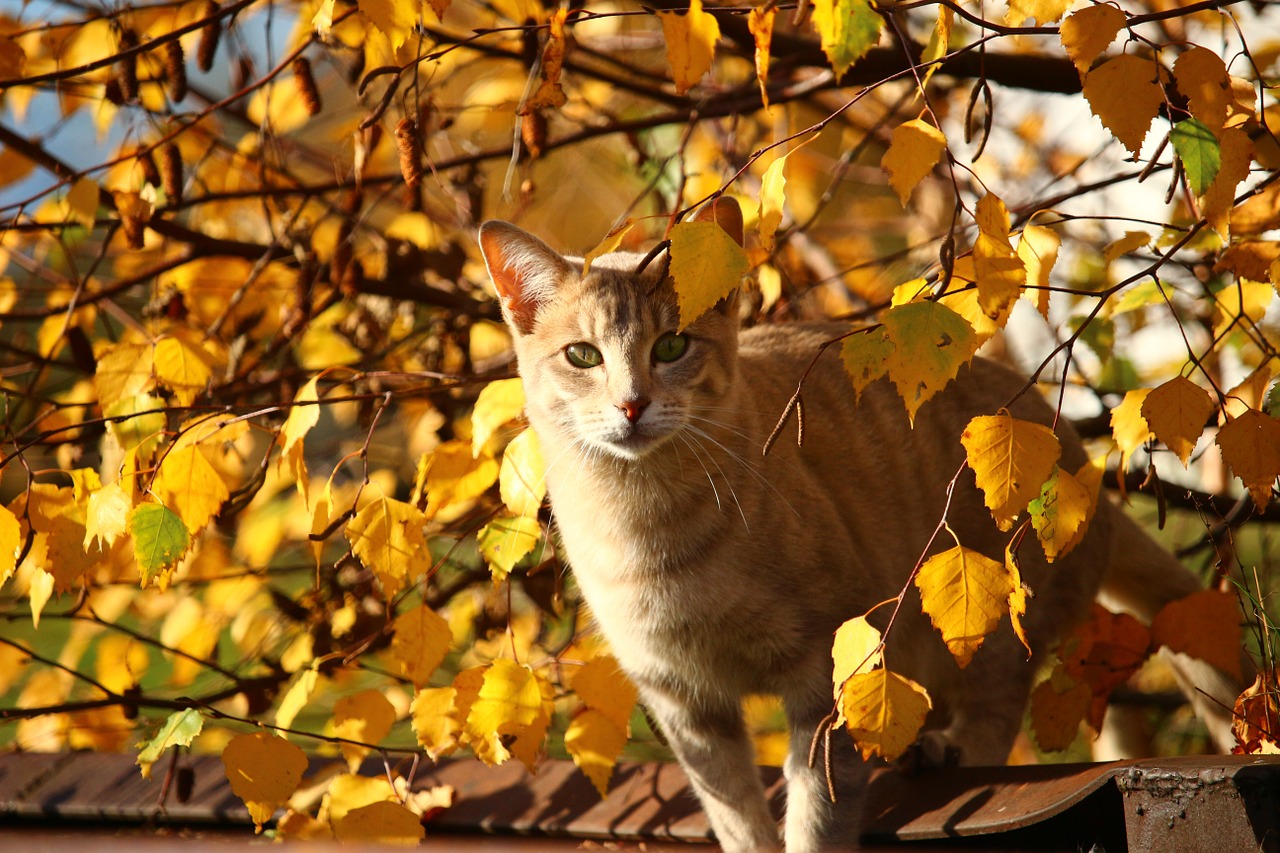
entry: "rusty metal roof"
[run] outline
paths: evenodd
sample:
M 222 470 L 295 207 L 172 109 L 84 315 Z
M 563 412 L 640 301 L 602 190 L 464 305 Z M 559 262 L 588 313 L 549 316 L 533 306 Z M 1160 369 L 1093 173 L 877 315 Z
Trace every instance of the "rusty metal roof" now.
M 937 850 L 960 840 L 967 849 L 1019 849 L 1078 850 L 1097 845 L 1106 850 L 1280 851 L 1280 756 L 1254 757 L 1211 756 L 1095 764 L 947 769 L 907 777 L 890 769 L 876 772 L 869 793 L 866 842 L 876 847 L 912 842 Z M 418 772 L 416 788 L 452 785 L 456 803 L 429 823 L 428 841 L 469 850 L 545 849 L 566 843 L 640 841 L 647 850 L 661 850 L 666 843 L 708 841 L 709 831 L 678 765 L 638 763 L 620 765 L 604 801 L 569 761 L 546 761 L 534 777 L 515 764 L 490 769 L 472 760 L 450 760 Z M 204 839 L 242 838 L 253 829 L 247 811 L 230 790 L 218 757 L 186 756 L 181 762 L 193 771 L 194 786 L 187 800 L 160 803 L 161 779 L 142 780 L 132 756 L 89 753 L 0 755 L 0 849 L 6 837 L 56 853 L 84 844 L 64 835 L 71 827 L 89 827 L 114 834 L 147 828 L 148 835 L 131 834 L 129 844 L 176 838 L 183 828 L 196 828 Z M 780 804 L 780 781 L 776 771 L 765 771 L 775 804 Z M 316 759 L 315 770 L 332 760 Z

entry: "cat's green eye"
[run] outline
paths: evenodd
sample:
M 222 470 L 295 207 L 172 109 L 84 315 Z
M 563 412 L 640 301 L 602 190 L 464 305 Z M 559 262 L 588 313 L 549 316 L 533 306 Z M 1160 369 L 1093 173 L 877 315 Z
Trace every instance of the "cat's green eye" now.
M 658 339 L 653 348 L 653 355 L 656 360 L 662 362 L 674 362 L 683 356 L 687 349 L 688 339 L 684 334 L 668 333 Z
M 600 365 L 603 361 L 603 357 L 599 349 L 590 344 L 580 342 L 569 345 L 565 350 L 566 359 L 575 367 L 585 369 Z

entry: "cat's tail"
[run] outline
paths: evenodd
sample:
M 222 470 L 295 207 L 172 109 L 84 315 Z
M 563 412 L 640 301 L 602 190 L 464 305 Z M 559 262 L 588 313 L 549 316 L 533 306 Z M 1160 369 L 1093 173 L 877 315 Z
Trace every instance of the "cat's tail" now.
M 1129 612 L 1147 624 L 1167 604 L 1200 590 L 1202 585 L 1199 579 L 1149 536 L 1125 513 L 1117 508 L 1112 514 L 1112 554 L 1098 598 L 1109 610 Z M 1163 648 L 1161 654 L 1169 664 L 1178 683 L 1199 718 L 1204 722 L 1215 745 L 1221 752 L 1228 752 L 1236 744 L 1231 728 L 1233 704 L 1244 686 L 1209 663 Z

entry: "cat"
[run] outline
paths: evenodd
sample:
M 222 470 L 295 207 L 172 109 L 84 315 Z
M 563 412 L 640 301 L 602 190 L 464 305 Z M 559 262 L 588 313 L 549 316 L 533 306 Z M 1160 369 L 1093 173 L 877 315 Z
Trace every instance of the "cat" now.
M 1033 391 L 1008 404 L 1026 382 L 999 364 L 976 357 L 945 390 L 918 410 L 913 429 L 895 389 L 882 378 L 856 398 L 835 347 L 827 349 L 804 381 L 804 444 L 782 439 L 764 456 L 761 449 L 819 345 L 849 329 L 841 324 L 771 324 L 739 331 L 737 296 L 730 296 L 679 332 L 677 303 L 663 260 L 620 251 L 597 258 L 584 278 L 581 259 L 563 256 L 513 224 L 490 220 L 479 229 L 479 244 L 511 331 L 530 424 L 543 450 L 552 515 L 571 570 L 596 622 L 683 766 L 724 850 L 776 850 L 780 834 L 768 808 L 740 708 L 745 695 L 763 693 L 781 696 L 790 724 L 784 847 L 793 852 L 855 847 L 868 767 L 843 731 L 832 736 L 833 803 L 822 760 L 810 767 L 810 741 L 833 707 L 831 645 L 836 627 L 899 593 L 944 511 L 946 487 L 965 459 L 959 435 L 972 417 L 1008 406 L 1013 416 L 1049 425 L 1054 411 Z M 1049 568 L 1037 547 L 1023 547 L 1022 576 L 1035 595 L 1024 621 L 1033 653 L 1030 660 L 1005 620 L 962 671 L 927 619 L 912 588 L 884 650 L 888 668 L 925 686 L 933 703 L 922 742 L 926 756 L 948 754 L 966 764 L 1003 764 L 1018 733 L 1035 669 L 1062 634 L 1084 619 L 1101 587 L 1113 603 L 1149 619 L 1162 605 L 1199 589 L 1197 580 L 1110 503 L 1102 499 L 1081 544 Z M 999 533 L 967 468 L 945 513 L 961 543 L 1001 562 L 1009 534 Z M 703 211 L 742 244 L 742 216 L 734 200 L 723 197 Z M 1057 423 L 1064 468 L 1075 471 L 1087 461 L 1080 441 L 1066 422 Z M 888 607 L 871 617 L 882 630 Z M 952 547 L 944 534 L 931 550 Z

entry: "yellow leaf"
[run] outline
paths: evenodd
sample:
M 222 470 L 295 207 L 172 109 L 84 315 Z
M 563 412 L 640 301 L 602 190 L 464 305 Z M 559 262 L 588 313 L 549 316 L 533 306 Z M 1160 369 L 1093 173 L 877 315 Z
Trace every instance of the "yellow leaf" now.
M 133 507 L 130 497 L 124 490 L 119 480 L 91 493 L 86 501 L 86 519 L 83 546 L 88 551 L 95 539 L 109 548 L 121 534 L 126 532 L 129 514 Z M 0 563 L 0 579 L 4 576 L 3 565 Z
M 1035 288 L 1034 300 L 1041 315 L 1048 319 L 1048 313 L 1051 281 L 1050 276 L 1056 261 L 1061 242 L 1059 235 L 1050 228 L 1028 223 L 1023 229 L 1017 249 L 1017 255 L 1022 260 L 1026 273 L 1026 285 L 1028 289 Z
M 460 504 L 480 496 L 497 480 L 500 471 L 498 463 L 489 455 L 473 456 L 471 443 L 459 440 L 441 443 L 424 457 L 422 482 L 428 497 L 427 518 L 433 517 L 443 509 L 455 504 Z
M 750 10 L 748 14 L 748 28 L 754 39 L 755 44 L 754 57 L 756 74 L 761 94 L 763 106 L 768 110 L 769 104 L 767 88 L 768 75 L 771 53 L 771 46 L 776 10 L 772 8 L 758 7 Z
M 419 687 L 427 682 L 432 674 L 444 659 L 452 644 L 452 635 L 447 621 L 428 606 L 422 605 L 406 612 L 395 618 L 391 648 L 392 656 L 399 664 L 400 673 L 407 677 Z
M 682 330 L 732 292 L 750 266 L 747 254 L 721 226 L 713 221 L 690 221 L 677 224 L 670 232 L 670 269 L 677 295 Z
M 384 233 L 387 237 L 411 243 L 421 249 L 426 250 L 436 249 L 440 244 L 441 240 L 436 224 L 425 214 L 420 212 L 404 212 L 399 214 L 386 226 Z
M 385 776 L 369 777 L 349 773 L 335 776 L 330 782 L 318 815 L 336 827 L 352 811 L 377 803 L 383 803 L 397 800 L 395 789 Z
M 157 380 L 171 390 L 180 405 L 190 405 L 199 394 L 204 391 L 212 376 L 213 359 L 204 349 L 182 337 L 167 337 L 156 342 L 154 350 L 154 367 Z
M 1119 8 L 1105 3 L 1101 3 L 1083 9 L 1070 15 L 1060 26 L 1060 37 L 1065 51 L 1075 65 L 1083 81 L 1092 63 L 1113 40 L 1125 23 L 1127 17 Z
M 536 516 L 546 494 L 545 465 L 536 435 L 531 429 L 526 429 L 508 444 L 503 453 L 499 475 L 500 494 L 504 503 L 515 515 Z
M 126 635 L 115 634 L 106 637 L 95 646 L 95 674 L 99 682 L 113 692 L 120 694 L 129 688 L 139 684 L 149 665 L 150 658 L 146 646 L 139 641 Z
M 869 384 L 887 373 L 889 359 L 894 349 L 884 329 L 872 329 L 865 332 L 849 336 L 842 342 L 841 355 L 846 371 L 850 377 L 854 388 L 856 400 Z
M 0 588 L 12 576 L 17 566 L 17 557 L 23 546 L 23 538 L 21 526 L 13 512 L 0 504 Z
M 417 4 L 398 0 L 361 0 L 358 4 L 359 11 L 363 14 L 387 37 L 391 44 L 392 51 L 398 51 L 408 38 L 417 22 Z
M 1066 12 L 1073 4 L 1075 0 L 1010 0 L 1005 19 L 1006 25 L 1014 27 L 1023 27 L 1027 20 L 1034 18 L 1039 27 L 1058 22 Z
M 1241 668 L 1241 654 L 1243 639 L 1240 607 L 1234 594 L 1206 588 L 1168 604 L 1154 617 L 1151 624 L 1152 642 L 1155 647 L 1164 646 L 1210 664 L 1239 681 L 1243 679 Z
M 65 200 L 67 221 L 77 223 L 86 228 L 92 229 L 96 221 L 100 189 L 96 181 L 90 178 L 80 178 L 74 183 Z
M 882 638 L 881 632 L 870 624 L 863 615 L 846 621 L 836 630 L 832 647 L 834 696 L 839 700 L 844 682 L 855 674 L 869 672 L 883 663 Z
M 37 569 L 32 573 L 28 583 L 28 595 L 32 618 L 33 628 L 38 629 L 41 614 L 52 595 L 55 584 L 55 579 L 53 575 L 41 569 Z
M 481 688 L 467 715 L 465 726 L 469 742 L 480 759 L 490 764 L 498 764 L 515 754 L 531 772 L 550 721 L 553 694 L 550 684 L 530 668 L 505 659 L 497 659 L 487 668 Z
M 977 347 L 977 340 L 972 328 L 962 317 L 940 303 L 926 301 L 892 307 L 884 316 L 883 323 L 887 339 L 894 347 L 886 361 L 888 374 L 904 400 L 909 417 L 912 421 L 920 406 L 949 383 L 963 365 L 971 359 Z
M 1044 484 L 1040 496 L 1030 502 L 1029 511 L 1032 523 L 1049 563 L 1069 552 L 1081 539 L 1083 530 L 1092 512 L 1093 503 L 1088 489 L 1070 473 L 1056 467 L 1053 474 Z
M 929 39 L 921 55 L 921 63 L 929 65 L 922 80 L 922 85 L 927 84 L 940 65 L 937 61 L 947 54 L 950 48 L 950 40 L 954 22 L 954 9 L 939 4 L 938 17 Z
M 1218 173 L 1201 200 L 1201 214 L 1225 241 L 1230 238 L 1230 212 L 1233 207 L 1236 189 L 1243 180 L 1248 177 L 1253 156 L 1253 144 L 1248 135 L 1241 128 L 1226 128 L 1219 135 L 1221 163 Z
M 1028 597 L 1028 590 L 1022 581 L 1014 544 L 1018 537 L 1014 537 L 1005 548 L 1005 567 L 1009 574 L 1011 585 L 1011 590 L 1007 602 L 1013 630 L 1030 657 L 1032 652 L 1022 621 L 1026 613 Z
M 412 726 L 419 744 L 433 761 L 452 753 L 458 746 L 457 737 L 461 727 L 453 712 L 457 690 L 453 687 L 424 688 L 417 691 L 411 704 L 411 714 Z
M 1178 376 L 1153 389 L 1141 404 L 1141 414 L 1156 437 L 1178 456 L 1185 468 L 1214 408 L 1214 402 L 1207 392 L 1183 376 Z
M 597 655 L 573 672 L 571 687 L 579 699 L 585 706 L 602 714 L 613 722 L 624 733 L 629 731 L 630 720 L 637 698 L 636 689 L 620 668 L 616 660 L 611 655 Z
M 1257 410 L 1249 409 L 1220 427 L 1216 439 L 1224 460 L 1247 487 L 1259 512 L 1265 508 L 1270 499 L 1272 489 L 1280 472 L 1280 422 Z
M 98 357 L 94 381 L 98 392 L 98 400 L 104 410 L 127 398 L 133 398 L 149 389 L 153 381 L 153 346 L 149 344 L 138 344 L 120 343 L 105 349 Z
M 411 579 L 427 572 L 432 565 L 424 533 L 426 518 L 414 505 L 384 497 L 379 497 L 365 505 L 346 525 L 345 534 L 356 557 L 376 574 L 388 599 L 394 597 Z
M 339 820 L 334 823 L 334 835 L 340 842 L 361 841 L 408 846 L 416 846 L 425 836 L 425 831 L 418 816 L 398 802 L 378 802 L 350 810 Z
M 329 41 L 333 20 L 333 16 L 336 0 L 321 0 L 312 18 L 311 25 L 318 38 L 323 42 Z
M 319 422 L 320 407 L 316 405 L 318 398 L 317 377 L 313 377 L 296 394 L 294 400 L 295 405 L 290 408 L 288 417 L 280 432 L 283 454 L 288 454 L 293 447 L 301 444 L 306 434 Z
M 785 201 L 785 191 L 786 181 L 784 166 L 788 155 L 783 155 L 770 164 L 763 174 L 761 181 L 760 201 L 758 217 L 758 226 L 761 245 L 764 251 L 772 253 L 776 247 L 776 231 L 782 220 Z
M 1151 235 L 1147 232 L 1139 230 L 1126 231 L 1125 236 L 1110 243 L 1103 250 L 1104 261 L 1108 264 L 1112 263 L 1118 258 L 1125 256 L 1140 248 L 1144 248 L 1151 243 Z
M 1030 704 L 1032 728 L 1040 748 L 1046 751 L 1059 751 L 1067 749 L 1077 738 L 1080 725 L 1088 712 L 1092 701 L 1092 693 L 1088 685 L 1074 681 L 1058 667 L 1050 678 L 1042 682 L 1032 691 Z
M 947 551 L 931 556 L 920 568 L 914 581 L 920 592 L 923 610 L 928 614 L 961 668 L 966 667 L 989 633 L 997 626 L 1002 615 L 1008 608 L 1007 601 L 1013 590 L 1012 578 L 1004 565 L 976 552 L 958 545 Z
M 1277 292 L 1271 283 L 1260 281 L 1251 281 L 1242 279 L 1220 290 L 1216 295 L 1214 332 L 1215 337 L 1223 335 L 1232 324 L 1248 322 L 1253 325 L 1261 324 L 1267 312 L 1275 301 Z M 1276 258 L 1280 262 L 1280 254 Z
M 1226 121 L 1231 100 L 1231 84 L 1227 69 L 1222 59 L 1213 51 L 1193 44 L 1190 49 L 1180 55 L 1175 62 L 1173 74 L 1179 92 L 1187 98 L 1191 114 L 1216 133 L 1221 130 Z
M 278 807 L 284 804 L 297 788 L 307 767 L 307 757 L 300 748 L 284 739 L 264 732 L 235 736 L 223 750 L 222 760 L 233 792 L 245 802 L 258 832 Z
M 518 377 L 490 382 L 480 393 L 472 413 L 472 458 L 478 457 L 487 445 L 490 439 L 501 427 L 522 415 L 525 403 L 522 381 Z
M 973 251 L 979 306 L 987 317 L 994 319 L 1006 314 L 1019 297 L 1026 282 L 1026 270 L 1022 260 L 1012 247 L 1009 232 L 1009 217 L 1003 201 L 989 192 L 978 202 L 975 216 L 980 232 Z
M 668 60 L 671 66 L 677 93 L 682 95 L 698 82 L 711 68 L 716 43 L 720 35 L 719 25 L 714 16 L 704 12 L 701 0 L 691 0 L 687 13 L 669 12 L 658 12 L 666 43 Z
M 584 257 L 583 262 L 582 277 L 586 278 L 589 273 L 592 263 L 601 256 L 611 253 L 617 250 L 627 234 L 636 223 L 635 219 L 627 218 L 622 224 L 612 230 L 591 250 Z
M 974 470 L 977 484 L 984 493 L 985 501 L 1001 531 L 1008 531 L 1017 517 L 1040 492 L 1043 484 L 1050 476 L 1061 451 L 1059 442 L 1053 431 L 1042 425 L 1015 418 L 1006 412 L 993 416 L 979 416 L 972 419 L 963 432 L 961 441 L 966 450 L 969 466 Z
M 820 36 L 822 48 L 838 78 L 859 59 L 878 43 L 883 22 L 875 6 L 868 0 L 815 0 L 813 7 L 813 22 Z
M 282 698 L 274 718 L 275 725 L 282 728 L 290 728 L 297 715 L 309 701 L 317 686 L 319 678 L 319 673 L 314 664 L 298 674 Z
M 494 582 L 499 583 L 506 578 L 518 563 L 535 549 L 541 539 L 542 529 L 537 517 L 523 516 L 497 517 L 478 532 L 476 539 L 480 552 L 489 565 Z
M 619 727 L 617 722 L 601 711 L 586 708 L 574 717 L 565 733 L 565 746 L 574 762 L 590 780 L 602 798 L 607 795 L 609 782 L 616 762 L 626 744 L 628 737 L 627 730 Z
M 396 711 L 381 691 L 371 689 L 342 697 L 335 702 L 333 712 L 333 732 L 335 736 L 375 746 L 389 734 L 396 720 Z M 367 747 L 344 743 L 339 745 L 351 771 L 355 772 L 369 751 Z
M 923 178 L 932 171 L 946 147 L 946 138 L 938 128 L 921 119 L 915 119 L 903 123 L 894 129 L 889 146 L 882 158 L 881 167 L 889 176 L 889 183 L 897 193 L 904 208 L 913 191 Z
M 1111 411 L 1111 425 L 1114 438 L 1121 451 L 1121 470 L 1127 470 L 1129 457 L 1154 437 L 1146 420 L 1142 413 L 1142 408 L 1151 389 L 1135 389 L 1127 392 L 1121 402 Z
M 152 485 L 152 490 L 163 505 L 177 513 L 192 536 L 202 530 L 217 513 L 230 495 L 228 487 L 199 446 L 188 446 L 170 452 L 164 458 Z
M 1083 93 L 1092 111 L 1109 131 L 1135 156 L 1139 153 L 1144 139 L 1164 100 L 1163 90 L 1158 80 L 1159 66 L 1151 59 L 1125 54 L 1109 60 L 1086 74 L 1083 85 Z
M 840 705 L 847 727 L 857 743 L 865 760 L 876 754 L 890 762 L 901 756 L 916 739 L 932 704 L 925 689 L 914 681 L 882 668 L 850 677 L 844 684 Z

